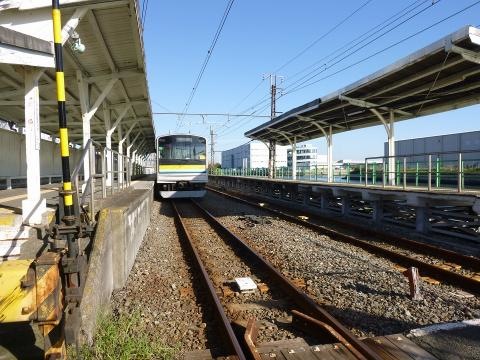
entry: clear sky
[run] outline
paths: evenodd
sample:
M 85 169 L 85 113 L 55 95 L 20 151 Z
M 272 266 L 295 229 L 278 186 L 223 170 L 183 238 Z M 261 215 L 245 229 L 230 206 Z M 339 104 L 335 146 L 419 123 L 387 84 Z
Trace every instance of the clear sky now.
M 467 25 L 480 26 L 480 0 L 345 0 L 341 1 L 301 0 L 236 0 L 231 10 L 188 112 L 213 113 L 250 113 L 254 111 L 262 115 L 270 115 L 269 101 L 254 106 L 269 96 L 269 79 L 262 81 L 263 74 L 275 73 L 285 79 L 280 86 L 286 93 L 277 100 L 277 111 L 283 112 L 339 89 Z M 144 33 L 150 94 L 154 112 L 182 112 L 226 7 L 228 0 L 153 0 L 148 2 Z M 180 122 L 178 116 L 153 115 L 157 134 L 188 132 L 208 137 L 211 126 L 217 134 L 216 150 L 225 150 L 249 141 L 243 133 L 267 120 L 262 118 L 186 117 Z M 331 59 L 325 57 L 400 12 L 403 16 L 376 35 L 392 30 L 340 62 L 321 72 L 315 79 L 319 79 L 360 60 L 463 9 L 472 4 L 476 4 L 469 9 L 394 47 L 370 59 L 306 88 L 290 93 L 295 83 L 305 72 L 297 74 L 318 61 L 320 65 Z M 432 116 L 396 123 L 395 134 L 396 140 L 467 131 L 480 130 L 480 105 Z M 334 135 L 334 159 L 362 159 L 367 156 L 383 155 L 383 146 L 386 136 L 383 125 Z M 312 140 L 326 154 L 325 139 Z M 289 61 L 318 39 L 315 44 L 293 61 Z M 363 5 L 361 9 L 344 22 L 338 24 Z

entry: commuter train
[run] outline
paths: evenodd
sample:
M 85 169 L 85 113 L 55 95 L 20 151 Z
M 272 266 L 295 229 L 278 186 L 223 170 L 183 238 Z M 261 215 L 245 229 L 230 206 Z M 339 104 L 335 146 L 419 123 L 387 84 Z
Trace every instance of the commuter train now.
M 157 148 L 157 168 L 156 193 L 163 198 L 179 198 L 202 197 L 206 194 L 205 186 L 207 182 L 206 143 L 206 139 L 200 136 L 188 135 L 167 135 L 158 137 L 156 142 Z

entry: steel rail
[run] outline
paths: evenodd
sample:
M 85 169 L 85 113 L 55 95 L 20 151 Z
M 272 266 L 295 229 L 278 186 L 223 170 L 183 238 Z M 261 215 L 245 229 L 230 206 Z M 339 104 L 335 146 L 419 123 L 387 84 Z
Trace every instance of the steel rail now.
M 295 303 L 307 314 L 315 318 L 324 322 L 331 327 L 347 341 L 345 344 L 348 350 L 359 359 L 380 360 L 382 358 L 366 344 L 360 340 L 349 330 L 335 318 L 318 304 L 315 300 L 303 292 L 269 262 L 217 220 L 214 216 L 195 201 L 191 201 L 203 214 L 211 226 L 220 234 L 229 239 L 232 244 L 243 251 L 265 270 L 273 279 L 281 285 L 281 289 L 290 296 Z
M 231 351 L 233 351 L 236 357 L 240 360 L 247 360 L 233 330 L 229 320 L 226 315 L 222 305 L 217 295 L 214 287 L 193 242 L 190 234 L 174 202 L 171 202 L 177 224 L 177 228 L 180 229 L 182 235 L 186 239 L 190 249 L 194 255 L 196 264 L 200 270 L 204 282 L 209 291 L 210 296 L 215 305 L 215 309 L 221 321 L 222 326 Z
M 457 264 L 475 271 L 480 271 L 480 258 L 474 256 L 466 255 L 432 245 L 410 239 L 380 230 L 373 230 L 362 225 L 349 222 L 345 220 L 333 218 L 321 215 L 305 209 L 302 212 L 317 220 L 327 221 L 336 225 L 344 226 L 358 232 L 363 235 L 373 236 L 391 245 L 407 250 L 411 250 L 429 256 L 433 255 L 450 262 Z M 208 189 L 219 194 L 234 198 L 236 198 L 241 201 L 245 201 L 249 204 L 259 207 L 258 203 L 253 203 L 229 193 L 226 193 L 208 186 Z M 252 196 L 242 194 L 243 197 L 254 200 L 259 200 Z M 293 211 L 285 206 L 276 204 L 280 208 L 291 211 Z
M 416 266 L 422 275 L 427 275 L 454 286 L 479 295 L 480 293 L 480 282 L 474 279 L 452 271 L 425 262 L 396 252 L 374 244 L 323 226 L 269 207 L 262 206 L 257 203 L 208 187 L 209 190 L 244 203 L 267 211 L 286 220 L 309 228 L 324 235 L 327 235 L 337 240 L 348 243 L 388 259 L 393 262 L 407 267 Z

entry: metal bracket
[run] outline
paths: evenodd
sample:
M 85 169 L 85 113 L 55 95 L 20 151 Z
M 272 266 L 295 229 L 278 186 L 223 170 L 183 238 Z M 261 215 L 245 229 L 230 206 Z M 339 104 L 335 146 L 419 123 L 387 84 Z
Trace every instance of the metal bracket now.
M 445 51 L 448 52 L 452 52 L 460 55 L 464 58 L 462 59 L 478 64 L 480 64 L 480 53 L 475 52 L 458 46 L 451 43 L 451 41 L 448 41 L 445 45 Z
M 64 330 L 66 343 L 69 344 L 75 344 L 77 341 L 78 332 L 81 324 L 81 319 L 79 307 L 77 303 L 68 303 L 65 309 L 65 326 Z
M 411 116 L 414 114 L 398 109 L 396 109 L 388 107 L 362 100 L 351 98 L 344 95 L 339 95 L 338 97 L 340 101 L 341 100 L 349 102 L 352 105 L 368 109 L 376 109 L 376 108 L 387 111 L 393 111 L 402 115 Z

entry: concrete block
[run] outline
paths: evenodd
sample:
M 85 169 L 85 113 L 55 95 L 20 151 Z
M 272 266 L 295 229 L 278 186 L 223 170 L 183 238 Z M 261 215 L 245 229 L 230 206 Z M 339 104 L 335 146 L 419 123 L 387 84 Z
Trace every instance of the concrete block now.
M 109 207 L 100 211 L 89 267 L 87 274 L 84 293 L 80 307 L 82 322 L 80 343 L 92 343 L 98 313 L 108 305 L 112 291 L 122 287 L 125 283 L 132 267 L 150 221 L 151 211 L 153 200 L 153 186 L 141 189 L 135 189 L 128 192 L 119 194 L 118 199 Z

